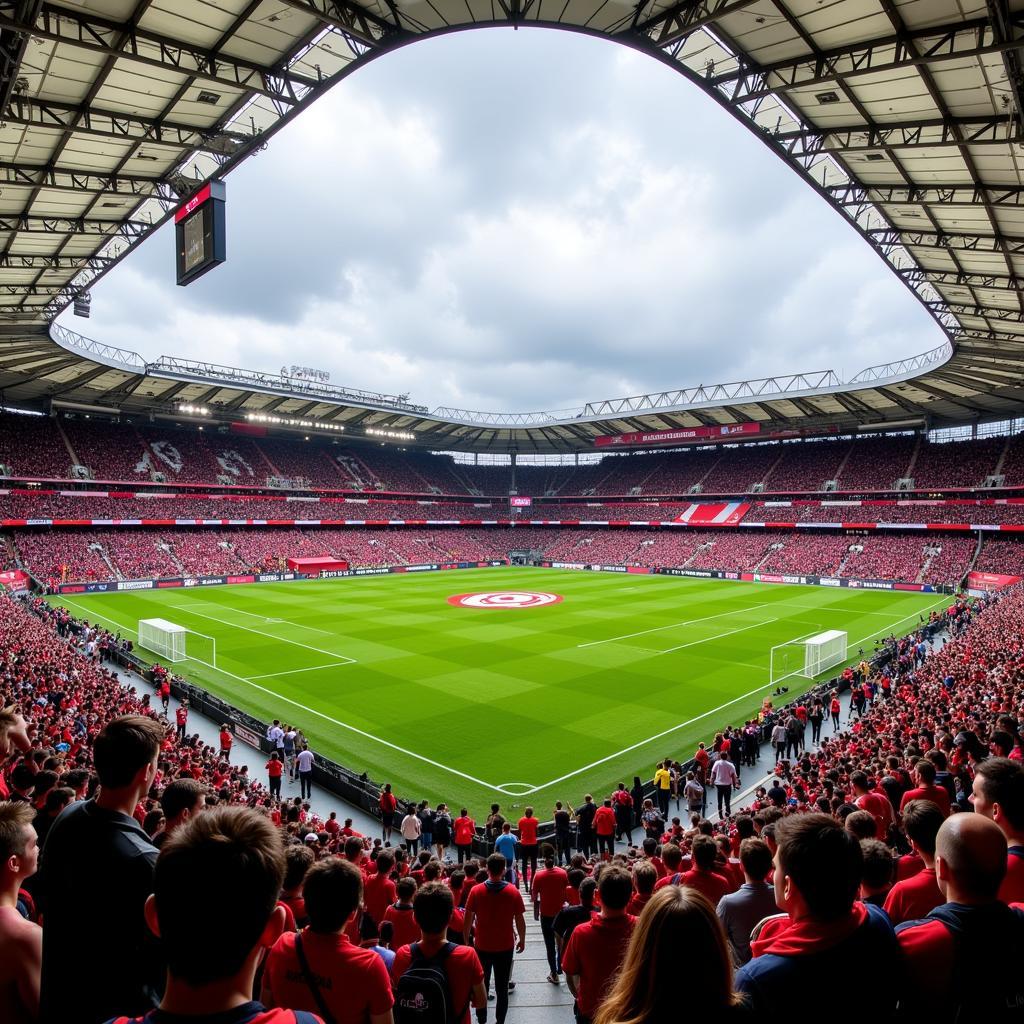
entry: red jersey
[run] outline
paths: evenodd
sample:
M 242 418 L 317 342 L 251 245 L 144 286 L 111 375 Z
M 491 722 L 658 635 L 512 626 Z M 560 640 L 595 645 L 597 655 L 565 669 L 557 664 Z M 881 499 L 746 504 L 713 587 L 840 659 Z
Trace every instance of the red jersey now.
M 695 888 L 706 896 L 713 907 L 717 907 L 718 903 L 722 897 L 730 892 L 732 887 L 729 881 L 721 875 L 714 872 L 694 868 L 682 874 L 680 881 L 683 885 Z
M 521 845 L 532 846 L 537 845 L 537 832 L 539 821 L 534 817 L 524 817 L 519 819 L 518 826 Z
M 413 914 L 413 909 L 411 905 L 403 906 L 397 903 L 387 907 L 384 916 L 384 921 L 392 923 L 394 929 L 391 947 L 396 950 L 403 946 L 419 940 L 421 933 Z
M 869 792 L 857 797 L 856 806 L 860 809 L 868 811 L 875 818 L 876 826 L 876 837 L 884 841 L 888 833 L 889 826 L 893 823 L 894 817 L 892 805 L 887 797 L 877 792 Z
M 283 773 L 283 762 L 279 760 L 273 760 L 273 759 L 267 762 L 266 767 L 269 778 L 280 778 Z
M 312 974 L 319 978 L 330 979 L 331 984 L 321 986 L 321 994 L 337 1024 L 364 1024 L 372 1016 L 387 1013 L 394 1003 L 389 975 L 383 961 L 376 952 L 352 944 L 346 935 L 319 934 L 305 928 L 301 933 L 284 933 L 277 941 L 268 955 L 263 979 L 263 992 L 267 1001 L 317 1012 L 316 1003 L 303 975 L 295 948 L 296 936 L 301 934 L 302 946 Z
M 1013 846 L 1008 849 L 1007 866 L 1007 872 L 1001 885 L 998 895 L 999 900 L 1005 903 L 1024 903 L 1024 846 Z
M 231 732 L 227 730 L 221 730 L 219 736 L 221 750 L 228 750 L 232 747 L 233 738 Z
M 562 965 L 566 973 L 579 977 L 577 1004 L 581 1016 L 592 1019 L 620 969 L 636 919 L 629 915 L 613 918 L 597 917 L 574 928 L 563 954 Z
M 904 922 L 924 918 L 932 909 L 946 902 L 937 885 L 934 868 L 925 868 L 905 880 L 897 882 L 887 896 L 884 907 L 894 927 Z
M 397 893 L 395 884 L 388 876 L 378 871 L 365 877 L 363 901 L 365 908 L 375 923 L 380 924 L 384 919 L 384 915 L 388 906 L 396 901 Z
M 949 816 L 951 805 L 950 796 L 945 788 L 933 785 L 924 785 L 910 790 L 903 794 L 900 803 L 900 813 L 911 800 L 920 799 L 929 800 L 936 804 L 945 816 Z
M 594 818 L 594 823 L 595 833 L 600 836 L 614 835 L 616 824 L 613 808 L 602 806 L 598 808 Z
M 473 948 L 462 945 L 456 945 L 444 961 L 444 969 L 455 1012 L 464 1006 L 466 1011 L 457 1024 L 470 1024 L 470 1000 L 473 988 L 483 982 L 483 971 L 478 955 Z M 409 968 L 412 962 L 412 952 L 409 944 L 397 949 L 391 972 L 392 982 L 396 983 Z M 435 941 L 420 944 L 421 954 L 431 959 L 441 948 Z
M 541 917 L 554 917 L 563 907 L 565 900 L 565 893 L 568 886 L 568 876 L 566 871 L 559 867 L 541 869 L 533 878 L 531 887 L 535 902 L 539 902 Z
M 464 846 L 471 844 L 475 834 L 475 823 L 473 819 L 467 816 L 463 816 L 456 819 L 453 826 L 455 844 Z
M 484 952 L 495 953 L 508 951 L 515 947 L 514 921 L 517 915 L 525 913 L 525 906 L 518 888 L 506 882 L 488 882 L 473 885 L 466 903 L 466 911 L 475 914 L 474 931 L 474 946 Z
M 179 706 L 176 710 L 175 715 L 177 725 L 184 727 L 186 725 L 188 716 L 188 709 L 183 706 Z

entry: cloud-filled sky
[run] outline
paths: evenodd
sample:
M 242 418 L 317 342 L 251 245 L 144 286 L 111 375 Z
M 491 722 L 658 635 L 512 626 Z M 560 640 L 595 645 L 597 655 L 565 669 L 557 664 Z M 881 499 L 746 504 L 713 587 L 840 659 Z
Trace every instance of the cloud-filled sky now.
M 833 368 L 846 377 L 862 367 L 931 348 L 941 340 L 934 322 L 853 230 L 743 127 L 677 73 L 649 58 L 604 40 L 536 29 L 491 29 L 426 40 L 379 59 L 337 86 L 228 178 L 228 262 L 185 290 L 173 285 L 173 229 L 166 225 L 93 289 L 92 320 L 62 317 L 69 328 L 151 358 L 169 354 L 267 370 L 294 363 L 327 369 L 336 383 L 390 393 L 408 392 L 420 404 L 503 411 L 569 408 L 590 400 L 794 371 Z

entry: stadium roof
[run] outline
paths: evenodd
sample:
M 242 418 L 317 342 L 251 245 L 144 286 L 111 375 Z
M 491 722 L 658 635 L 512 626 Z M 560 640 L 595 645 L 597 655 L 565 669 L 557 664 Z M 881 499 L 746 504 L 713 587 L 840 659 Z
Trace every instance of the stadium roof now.
M 638 0 L 496 0 L 59 0 L 0 0 L 0 323 L 0 386 L 8 405 L 66 401 L 130 411 L 166 411 L 183 402 L 202 405 L 220 417 L 251 414 L 411 432 L 429 446 L 560 451 L 591 447 L 593 435 L 756 420 L 775 429 L 927 422 L 931 426 L 1005 418 L 1024 411 L 1024 54 L 1024 2 L 1005 0 Z M 830 371 L 593 403 L 580 410 L 514 414 L 414 407 L 401 399 L 347 391 L 310 392 L 309 385 L 169 358 L 152 363 L 46 328 L 55 315 L 164 220 L 207 177 L 224 175 L 333 84 L 368 60 L 422 36 L 489 24 L 554 26 L 588 32 L 630 44 L 677 69 L 747 125 L 850 222 L 926 307 L 948 340 L 931 352 L 841 381 Z

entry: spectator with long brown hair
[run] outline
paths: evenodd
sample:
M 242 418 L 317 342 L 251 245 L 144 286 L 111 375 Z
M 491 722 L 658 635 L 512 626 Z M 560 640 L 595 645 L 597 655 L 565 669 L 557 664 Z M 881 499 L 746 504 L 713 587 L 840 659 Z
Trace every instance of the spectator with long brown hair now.
M 677 1018 L 679 1014 L 678 978 L 681 966 L 695 983 L 686 985 L 685 1005 L 688 1017 L 713 1012 L 715 1020 L 730 1019 L 742 1010 L 742 997 L 734 992 L 732 962 L 724 931 L 709 901 L 698 891 L 682 886 L 668 886 L 655 893 L 644 908 L 631 938 L 622 967 L 594 1018 L 594 1024 L 656 1024 Z

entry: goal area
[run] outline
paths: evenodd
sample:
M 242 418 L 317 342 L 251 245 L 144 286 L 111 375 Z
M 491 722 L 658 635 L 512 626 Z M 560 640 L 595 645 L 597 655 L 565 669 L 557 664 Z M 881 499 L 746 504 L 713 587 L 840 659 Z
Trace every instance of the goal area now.
M 140 647 L 158 655 L 169 663 L 175 663 L 187 660 L 195 661 L 216 669 L 216 638 L 160 618 L 138 620 L 138 642 Z
M 847 658 L 848 636 L 846 631 L 832 630 L 789 641 L 771 648 L 770 680 L 773 685 L 793 676 L 813 679 L 827 670 L 845 662 Z

